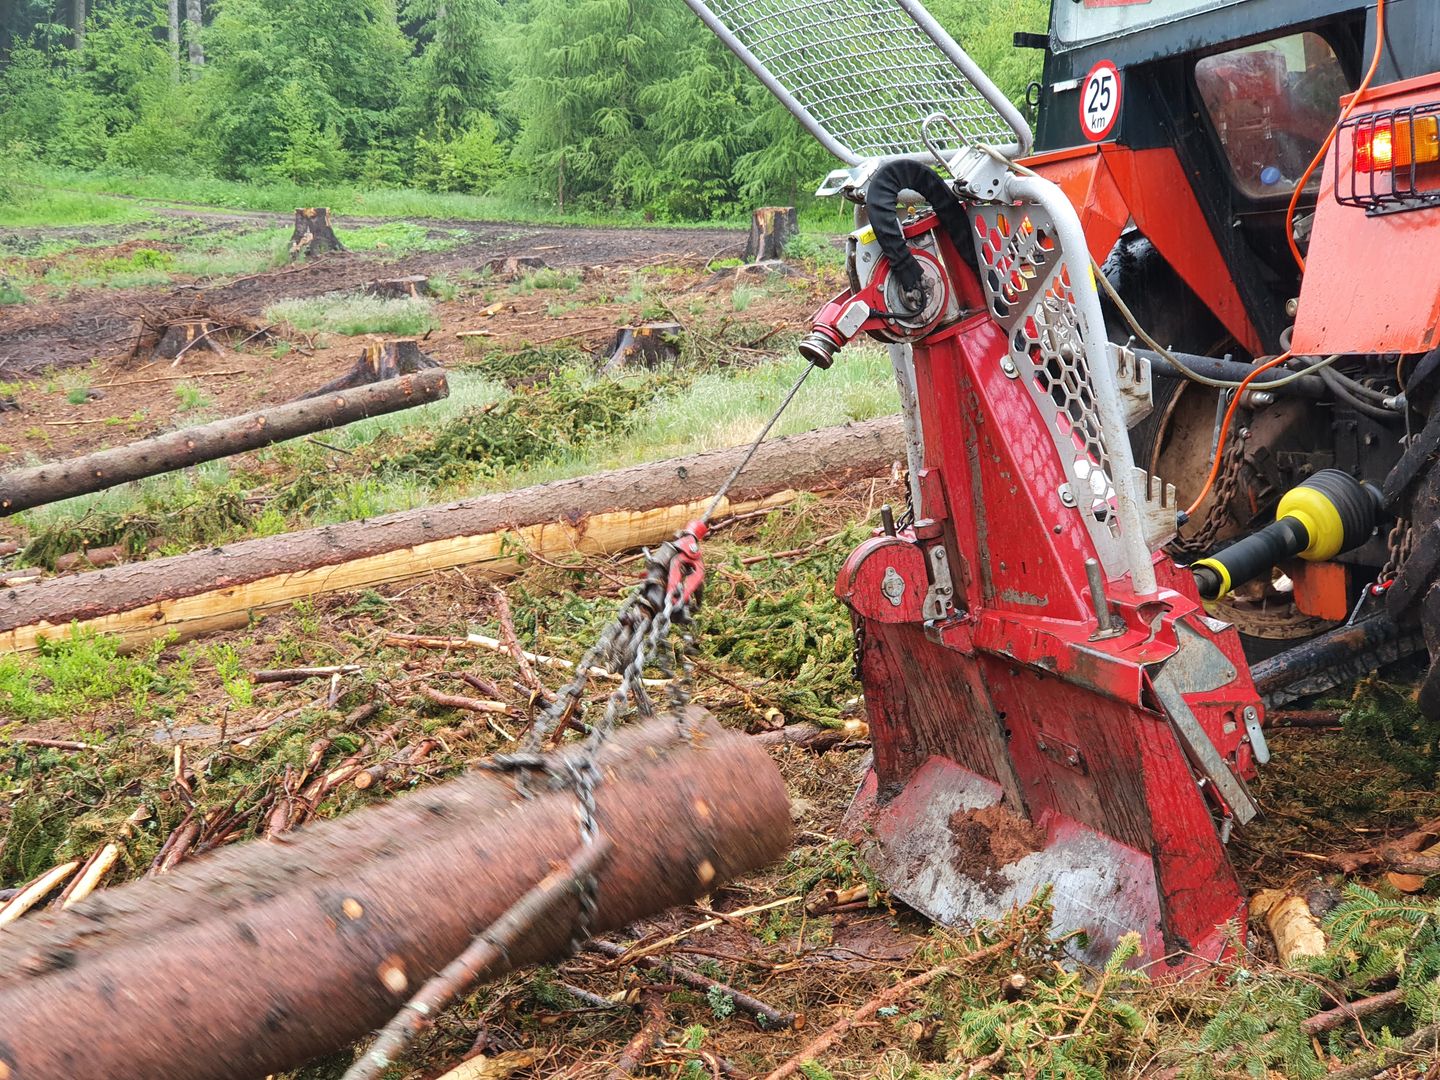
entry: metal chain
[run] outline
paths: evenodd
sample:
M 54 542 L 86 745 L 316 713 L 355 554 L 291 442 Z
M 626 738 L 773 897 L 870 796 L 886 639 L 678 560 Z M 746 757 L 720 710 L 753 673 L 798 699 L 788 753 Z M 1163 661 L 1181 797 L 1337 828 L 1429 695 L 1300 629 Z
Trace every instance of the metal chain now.
M 1188 537 L 1178 537 L 1168 546 L 1171 554 L 1185 560 L 1209 554 L 1224 527 L 1229 523 L 1229 509 L 1237 493 L 1244 456 L 1244 439 L 1236 435 L 1228 443 L 1223 453 L 1221 472 L 1214 487 L 1210 507 L 1200 528 Z
M 1409 556 L 1413 543 L 1413 531 L 1407 518 L 1397 518 L 1387 537 L 1387 560 L 1376 578 L 1376 584 L 1382 586 L 1395 578 Z
M 644 671 L 653 663 L 662 675 L 681 738 L 691 738 L 686 708 L 692 695 L 694 640 L 689 628 L 702 596 L 703 568 L 697 544 L 709 528 L 707 524 L 815 366 L 806 367 L 697 520 L 676 538 L 653 551 L 645 549 L 646 575 L 578 663 L 573 677 L 535 720 L 519 752 L 494 756 L 486 768 L 517 773 L 517 787 L 523 796 L 530 796 L 529 777 L 537 773 L 549 778 L 552 789 L 569 790 L 576 796 L 581 844 L 594 844 L 600 836 L 595 793 L 601 778 L 597 758 L 629 700 L 640 717 L 651 718 L 656 712 L 645 686 Z M 591 728 L 579 753 L 563 760 L 548 752 L 544 745 L 580 706 L 581 697 L 594 671 L 601 669 L 621 673 L 620 682 L 608 697 L 602 718 Z M 571 944 L 576 949 L 589 935 L 597 907 L 597 878 L 592 872 L 577 880 L 579 910 Z M 678 641 L 672 640 L 672 630 L 679 628 Z

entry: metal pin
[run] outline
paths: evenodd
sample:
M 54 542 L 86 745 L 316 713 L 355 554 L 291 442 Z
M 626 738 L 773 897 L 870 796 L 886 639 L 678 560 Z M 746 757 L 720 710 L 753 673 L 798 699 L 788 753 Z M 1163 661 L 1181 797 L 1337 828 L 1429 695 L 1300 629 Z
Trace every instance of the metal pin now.
M 1091 598 L 1101 632 L 1109 631 L 1111 625 L 1111 618 L 1104 592 L 1104 583 L 1099 562 L 1092 557 L 1085 560 L 1085 569 L 1087 581 L 1091 594 Z

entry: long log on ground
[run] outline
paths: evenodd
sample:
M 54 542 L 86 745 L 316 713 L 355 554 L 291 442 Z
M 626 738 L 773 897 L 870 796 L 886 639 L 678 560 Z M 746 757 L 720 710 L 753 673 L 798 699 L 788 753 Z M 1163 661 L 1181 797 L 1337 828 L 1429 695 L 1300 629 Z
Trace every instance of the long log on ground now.
M 421 985 L 462 952 L 474 937 L 577 848 L 576 797 L 563 789 L 519 799 L 509 777 L 479 773 L 294 833 L 286 844 L 252 844 L 226 849 L 156 879 L 104 891 L 67 911 L 20 921 L 0 938 L 0 1074 L 11 1080 L 185 1077 L 189 1080 L 242 1080 L 282 1072 L 358 1039 L 388 1021 Z M 617 734 L 600 758 L 604 781 L 597 790 L 598 821 L 613 849 L 599 873 L 594 932 L 609 931 L 675 904 L 692 901 L 720 883 L 765 865 L 786 851 L 791 833 L 785 783 L 759 746 L 710 722 L 689 742 L 664 718 Z M 558 959 L 567 953 L 577 913 L 573 896 L 517 941 L 507 957 L 513 967 Z
M 156 436 L 69 460 L 0 473 L 0 516 L 108 488 L 131 481 L 252 450 L 363 419 L 423 405 L 448 396 L 448 385 L 443 371 L 429 370 L 328 395 L 294 402 Z
M 699 514 L 745 451 L 733 448 L 355 522 L 344 523 L 0 590 L 0 652 L 34 650 L 43 637 L 63 634 L 73 622 L 87 630 L 119 636 L 132 646 L 172 633 L 184 638 L 246 624 L 253 613 L 319 594 L 365 588 L 467 564 L 497 576 L 514 572 L 522 565 L 526 550 L 552 559 L 576 553 L 610 553 L 662 542 Z M 889 417 L 765 442 L 718 511 L 720 517 L 787 505 L 801 492 L 823 490 L 887 471 L 904 450 L 900 418 Z

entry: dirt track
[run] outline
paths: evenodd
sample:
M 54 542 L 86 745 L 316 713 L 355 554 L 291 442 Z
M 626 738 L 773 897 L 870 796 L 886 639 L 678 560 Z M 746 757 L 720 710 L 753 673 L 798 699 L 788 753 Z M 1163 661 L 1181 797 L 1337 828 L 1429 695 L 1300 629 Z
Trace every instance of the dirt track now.
M 438 228 L 464 228 L 471 236 L 449 251 L 411 254 L 383 264 L 372 254 L 340 254 L 297 266 L 226 281 L 200 281 L 163 288 L 125 290 L 75 289 L 67 298 L 33 306 L 0 309 L 0 378 L 10 379 L 108 356 L 130 347 L 144 312 L 204 305 L 255 314 L 279 298 L 302 298 L 352 289 L 378 277 L 476 270 L 495 257 L 535 255 L 558 268 L 628 267 L 732 257 L 743 251 L 744 234 L 737 230 L 713 230 L 536 226 L 454 220 L 416 222 Z M 0 246 L 22 251 L 31 242 L 70 238 L 100 245 L 121 243 L 145 225 L 139 226 L 12 229 L 0 233 Z M 216 229 L 287 225 L 282 214 L 167 210 L 167 216 L 201 219 Z M 343 225 L 377 224 L 381 219 L 343 218 Z

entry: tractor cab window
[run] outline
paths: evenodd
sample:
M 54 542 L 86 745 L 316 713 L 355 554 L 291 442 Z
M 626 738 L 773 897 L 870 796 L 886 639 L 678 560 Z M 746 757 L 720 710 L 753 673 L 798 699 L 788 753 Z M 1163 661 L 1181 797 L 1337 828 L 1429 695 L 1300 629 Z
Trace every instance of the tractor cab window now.
M 1207 57 L 1196 63 L 1195 76 L 1198 89 L 1231 167 L 1236 183 L 1248 196 L 1288 195 L 1328 135 L 1339 112 L 1338 99 L 1350 89 L 1335 54 L 1327 42 L 1317 34 L 1305 32 Z

